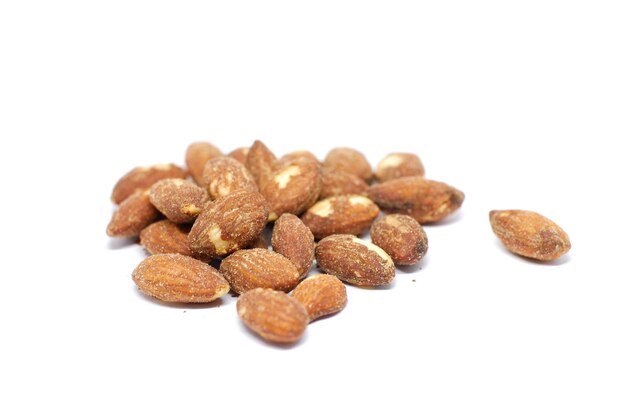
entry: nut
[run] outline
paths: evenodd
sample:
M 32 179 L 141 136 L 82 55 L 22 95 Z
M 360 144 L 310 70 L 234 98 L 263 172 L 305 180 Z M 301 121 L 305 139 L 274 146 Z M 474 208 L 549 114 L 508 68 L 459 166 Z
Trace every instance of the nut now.
M 423 177 L 425 172 L 421 161 L 418 156 L 412 153 L 390 153 L 379 162 L 376 171 L 376 178 L 379 182 L 383 182 L 397 178 L 411 176 L 418 176 Z
M 297 268 L 300 278 L 306 276 L 310 270 L 314 259 L 314 251 L 315 247 L 314 236 L 310 230 L 297 216 L 287 213 L 285 213 L 275 222 L 271 242 L 273 250 L 289 259 Z
M 277 163 L 277 158 L 261 140 L 256 140 L 250 148 L 246 158 L 245 166 L 252 175 L 259 188 L 261 189 L 266 180 L 270 177 L 274 170 Z
M 250 148 L 248 147 L 239 147 L 232 151 L 226 156 L 228 156 L 236 160 L 245 166 L 248 153 L 249 153 Z
M 293 290 L 292 295 L 297 300 L 306 308 L 310 322 L 318 318 L 336 313 L 344 309 L 347 303 L 347 297 L 345 285 L 336 277 L 332 275 L 318 274 L 305 279 Z
M 208 201 L 208 196 L 206 191 L 193 183 L 182 179 L 165 179 L 157 182 L 150 189 L 149 194 L 150 202 L 162 213 L 170 220 L 176 223 L 188 223 L 193 222 L 203 209 Z
M 204 188 L 203 176 L 204 168 L 207 162 L 215 157 L 222 156 L 222 152 L 215 146 L 207 142 L 195 142 L 188 146 L 185 156 L 186 164 L 193 179 L 198 185 Z
M 414 219 L 408 215 L 396 214 L 390 214 L 379 219 L 374 222 L 371 228 L 371 238 L 373 243 L 383 249 L 393 260 L 396 265 L 413 265 L 420 261 L 426 253 L 428 248 L 428 240 L 425 232 L 419 223 Z
M 322 166 L 326 169 L 353 174 L 359 177 L 368 183 L 371 182 L 373 175 L 371 166 L 363 154 L 355 149 L 343 147 L 344 148 L 334 148 L 327 154 Z
M 204 169 L 203 181 L 212 199 L 225 196 L 235 191 L 241 190 L 254 191 L 258 191 L 258 188 L 252 175 L 243 164 L 232 158 L 228 157 L 216 157 L 207 162 Z
M 359 177 L 350 173 L 337 171 L 326 169 L 322 169 L 322 186 L 319 199 L 324 199 L 332 196 L 350 194 L 363 195 L 367 195 L 367 190 L 369 189 L 369 185 Z
M 112 194 L 111 199 L 115 204 L 119 204 L 125 200 L 136 191 L 140 189 L 149 189 L 153 184 L 162 179 L 169 178 L 186 178 L 187 172 L 181 168 L 173 164 L 161 164 L 148 167 L 137 167 L 130 171 L 120 178 L 114 187 Z
M 302 160 L 310 162 L 313 162 L 317 164 L 321 164 L 314 154 L 309 151 L 303 150 L 297 150 L 299 151 L 294 151 L 286 154 L 281 157 L 280 161 L 287 164 L 291 162 Z
M 138 190 L 123 201 L 114 213 L 107 227 L 107 234 L 112 237 L 131 237 L 138 236 L 143 229 L 158 219 L 160 215 L 159 211 L 151 204 L 147 190 Z
M 189 247 L 188 240 L 188 235 L 191 225 L 183 225 L 175 223 L 169 220 L 162 220 L 151 224 L 142 230 L 140 234 L 140 244 L 151 254 L 160 254 L 175 253 L 187 256 L 193 256 Z

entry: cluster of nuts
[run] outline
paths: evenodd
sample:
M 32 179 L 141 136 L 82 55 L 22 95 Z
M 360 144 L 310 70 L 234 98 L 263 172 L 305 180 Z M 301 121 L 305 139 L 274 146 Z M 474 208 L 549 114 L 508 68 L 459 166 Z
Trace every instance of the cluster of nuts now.
M 465 199 L 462 192 L 444 183 L 424 178 L 424 168 L 416 154 L 395 152 L 382 159 L 374 172 L 362 152 L 348 148 L 336 148 L 330 151 L 322 163 L 308 151 L 293 152 L 278 158 L 259 140 L 249 148 L 238 148 L 226 156 L 214 146 L 205 142 L 191 144 L 186 151 L 186 169 L 170 164 L 136 168 L 124 175 L 113 188 L 112 201 L 119 205 L 107 227 L 107 235 L 115 237 L 139 237 L 140 244 L 152 255 L 139 264 L 131 276 L 142 292 L 165 302 L 209 303 L 231 291 L 238 294 L 237 311 L 243 322 L 252 330 L 268 341 L 286 343 L 298 341 L 310 321 L 341 311 L 347 303 L 345 284 L 374 287 L 388 284 L 395 278 L 395 265 L 414 265 L 422 259 L 428 248 L 427 237 L 421 225 L 439 221 L 458 209 Z M 520 211 L 495 211 L 490 213 L 492 227 L 507 247 L 516 253 L 540 259 L 553 259 L 569 249 L 568 237 L 558 226 L 536 213 Z M 307 277 L 314 262 L 325 273 Z M 271 228 L 271 250 L 263 233 Z M 369 230 L 372 242 L 358 238 Z

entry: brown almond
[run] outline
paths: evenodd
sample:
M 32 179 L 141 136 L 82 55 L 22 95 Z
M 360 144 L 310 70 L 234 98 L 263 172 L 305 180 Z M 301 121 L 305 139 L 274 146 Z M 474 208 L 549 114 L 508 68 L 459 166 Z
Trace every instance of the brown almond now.
M 310 322 L 321 317 L 336 313 L 344 309 L 347 303 L 347 297 L 345 285 L 336 277 L 332 275 L 318 274 L 305 279 L 293 290 L 292 295 L 297 300 L 306 308 Z
M 372 181 L 373 174 L 371 166 L 363 154 L 355 149 L 345 147 L 333 148 L 328 154 L 327 154 L 323 163 L 324 168 L 331 170 L 353 174 L 359 177 L 368 183 Z
M 373 223 L 371 229 L 371 238 L 373 243 L 383 249 L 393 260 L 396 265 L 413 265 L 420 261 L 426 253 L 428 248 L 428 241 L 426 233 L 418 222 L 410 216 L 399 214 L 390 214 L 380 218 Z
M 120 178 L 114 187 L 111 198 L 115 204 L 119 204 L 126 199 L 137 190 L 150 188 L 153 184 L 162 179 L 171 178 L 184 178 L 188 175 L 185 170 L 173 164 L 160 164 L 147 167 L 137 167 L 130 171 Z
M 195 303 L 205 303 L 210 302 L 226 294 L 229 290 L 229 284 L 216 269 L 205 263 L 187 256 L 176 254 L 159 254 L 150 257 L 141 262 L 133 272 L 132 277 L 136 284 L 143 293 L 166 302 Z
M 213 199 L 225 196 L 235 191 L 241 190 L 254 191 L 258 191 L 258 188 L 252 175 L 243 164 L 232 158 L 228 157 L 216 157 L 207 162 L 204 169 L 203 181 L 210 196 Z
M 159 219 L 160 214 L 158 210 L 151 204 L 147 190 L 138 190 L 125 200 L 124 200 L 113 214 L 110 222 L 107 227 L 107 234 L 112 237 L 131 237 L 138 236 L 143 229 L 155 221 Z
M 176 223 L 192 223 L 204 208 L 208 200 L 208 196 L 207 191 L 189 181 L 181 179 L 165 179 L 157 182 L 150 189 L 149 194 L 150 202 L 162 213 L 170 220 Z
M 294 151 L 286 154 L 281 157 L 280 161 L 284 163 L 288 163 L 301 160 L 312 162 L 319 164 L 321 164 L 319 160 L 315 156 L 314 154 L 309 151 L 303 150 L 297 150 L 299 151 Z
M 140 243 L 151 255 L 173 253 L 188 256 L 193 256 L 189 247 L 188 240 L 188 234 L 191 226 L 178 224 L 166 219 L 153 223 L 142 230 L 140 234 Z
M 308 227 L 296 216 L 292 214 L 285 213 L 275 222 L 273 230 L 271 243 L 273 250 L 289 259 L 297 268 L 300 278 L 306 276 L 310 270 L 314 259 L 314 251 L 315 247 L 314 236 Z
M 203 177 L 204 167 L 208 161 L 216 157 L 222 156 L 222 152 L 216 147 L 210 143 L 206 142 L 196 142 L 189 145 L 186 151 L 185 158 L 186 164 L 193 179 L 198 185 L 204 188 Z
M 226 156 L 228 156 L 232 158 L 245 165 L 246 163 L 247 156 L 249 152 L 250 148 L 248 147 L 239 147 L 232 151 Z
M 341 234 L 326 237 L 317 244 L 315 252 L 318 267 L 327 273 L 336 276 L 343 281 L 356 285 L 373 287 L 389 284 L 395 277 L 395 267 L 393 261 L 385 251 L 379 247 L 356 237 L 352 235 Z
M 563 229 L 551 220 L 536 212 L 521 210 L 494 210 L 489 213 L 492 229 L 508 250 L 516 254 L 526 257 L 543 261 L 555 260 L 566 253 L 571 249 L 571 244 L 568 236 Z
M 360 195 L 341 195 L 327 198 L 318 202 L 307 210 L 307 212 L 301 217 L 304 224 L 309 227 L 316 239 L 320 239 L 333 234 L 350 234 L 359 235 L 367 230 L 378 215 L 380 211 L 377 205 L 368 198 Z
M 299 273 L 295 265 L 284 256 L 266 249 L 246 249 L 237 251 L 223 260 L 220 266 L 220 271 L 230 284 L 233 291 L 240 294 L 255 288 L 270 288 L 283 291 L 289 291 L 297 285 L 299 278 Z
M 259 188 L 261 188 L 265 182 L 272 174 L 275 169 L 277 162 L 277 158 L 262 141 L 256 140 L 250 148 L 246 158 L 245 166 L 252 175 Z
M 377 166 L 376 173 L 376 178 L 379 182 L 383 182 L 397 178 L 411 176 L 424 176 L 425 170 L 419 157 L 412 153 L 391 153 L 384 157 Z
M 262 288 L 258 288 L 241 295 L 237 302 L 237 311 L 240 318 L 247 327 L 267 341 L 278 343 L 292 343 L 298 341 L 302 336 L 308 324 L 308 318 L 306 310 L 297 300 L 280 291 Z
M 367 190 L 369 189 L 369 185 L 362 179 L 354 174 L 326 169 L 322 169 L 322 185 L 319 199 L 324 199 L 333 196 L 350 194 L 361 195 L 367 195 Z

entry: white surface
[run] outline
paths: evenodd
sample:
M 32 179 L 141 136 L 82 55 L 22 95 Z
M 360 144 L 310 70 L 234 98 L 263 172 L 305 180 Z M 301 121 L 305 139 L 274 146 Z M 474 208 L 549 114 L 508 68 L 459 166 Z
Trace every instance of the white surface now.
M 626 102 L 625 17 L 623 1 L 541 1 L 517 2 L 252 2 L 47 2 L 3 2 L 0 6 L 0 120 L 3 197 L 0 377 L 2 416 L 65 415 L 299 415 L 548 416 L 625 416 L 626 373 L 623 172 Z M 161 305 L 138 294 L 129 274 L 144 255 L 140 248 L 107 238 L 104 231 L 112 210 L 108 197 L 116 179 L 133 166 L 172 161 L 182 163 L 186 144 L 209 139 L 226 151 L 261 138 L 278 154 L 304 148 L 321 157 L 334 145 L 361 148 L 373 164 L 390 151 L 413 151 L 422 157 L 429 177 L 448 182 L 467 193 L 463 209 L 445 224 L 426 228 L 431 248 L 418 269 L 399 274 L 391 290 L 349 289 L 349 306 L 337 316 L 311 324 L 302 343 L 286 349 L 266 345 L 241 327 L 230 295 L 219 306 L 182 308 Z M 487 212 L 495 208 L 530 208 L 556 220 L 570 235 L 574 249 L 561 261 L 545 266 L 506 253 L 489 228 Z

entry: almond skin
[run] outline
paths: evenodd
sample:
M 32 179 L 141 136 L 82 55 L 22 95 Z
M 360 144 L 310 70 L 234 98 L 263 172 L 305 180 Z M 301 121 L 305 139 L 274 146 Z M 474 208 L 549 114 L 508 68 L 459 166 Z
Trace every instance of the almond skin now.
M 247 155 L 245 165 L 246 167 L 252 175 L 259 188 L 262 188 L 264 183 L 271 175 L 275 169 L 278 160 L 276 157 L 262 141 L 256 140 L 251 147 Z
M 247 156 L 249 152 L 250 148 L 248 147 L 239 147 L 232 151 L 226 156 L 228 156 L 232 158 L 245 165 L 246 163 Z
M 322 186 L 319 199 L 324 199 L 333 196 L 350 194 L 361 195 L 366 195 L 369 188 L 369 185 L 362 179 L 354 174 L 326 169 L 322 169 Z
M 107 227 L 107 235 L 114 237 L 131 237 L 138 236 L 143 229 L 160 218 L 160 212 L 151 204 L 147 190 L 138 190 L 125 200 L 120 205 L 114 213 Z
M 521 210 L 494 210 L 489 213 L 490 221 L 493 231 L 509 251 L 522 256 L 542 261 L 549 261 L 557 259 L 572 249 L 569 237 L 564 230 L 551 220 L 536 212 Z
M 235 191 L 241 190 L 254 191 L 258 191 L 258 188 L 252 175 L 243 164 L 232 158 L 228 157 L 216 157 L 207 162 L 204 169 L 203 177 L 203 181 L 210 196 L 213 199 L 225 196 Z
M 395 278 L 395 267 L 393 261 L 385 251 L 375 245 L 360 239 L 352 235 L 341 234 L 326 237 L 317 244 L 315 253 L 317 264 L 326 273 L 337 276 L 341 280 L 355 285 L 373 287 L 389 284 Z
M 114 187 L 112 194 L 111 199 L 115 204 L 119 204 L 126 199 L 137 190 L 150 188 L 153 184 L 162 179 L 171 178 L 184 178 L 188 175 L 185 170 L 173 164 L 161 164 L 148 167 L 138 167 L 133 169 L 120 178 Z
M 383 182 L 397 178 L 411 176 L 418 176 L 423 177 L 425 172 L 424 168 L 420 159 L 418 156 L 412 153 L 391 153 L 382 159 L 377 166 L 376 173 L 376 178 L 379 182 Z
M 422 224 L 434 223 L 443 219 L 458 209 L 464 201 L 464 193 L 444 183 L 430 180 L 419 177 L 413 176 L 395 179 L 371 186 L 369 192 L 369 197 L 382 209 L 390 213 L 407 214 Z
M 308 209 L 302 217 L 304 224 L 309 227 L 316 239 L 320 239 L 333 234 L 350 234 L 359 235 L 367 230 L 378 215 L 380 211 L 377 205 L 368 198 L 360 195 L 343 195 L 339 196 L 334 196 L 320 201 Z
M 297 269 L 294 264 L 285 257 L 275 252 L 265 249 L 246 249 L 237 251 L 223 260 L 220 266 L 220 271 L 229 282 L 233 291 L 240 294 L 255 288 L 270 288 L 283 291 L 289 291 L 297 285 L 299 278 L 299 274 Z
M 159 181 L 152 186 L 149 193 L 150 202 L 162 213 L 170 220 L 176 223 L 188 223 L 193 222 L 203 209 L 208 201 L 208 196 L 207 191 L 189 181 L 180 179 L 165 179 Z
M 318 274 L 305 279 L 293 290 L 292 295 L 297 300 L 306 308 L 310 322 L 321 317 L 336 313 L 344 309 L 347 303 L 347 297 L 345 285 L 336 277 L 332 275 Z
M 334 148 L 327 154 L 323 163 L 323 167 L 326 169 L 353 174 L 359 177 L 369 184 L 372 180 L 373 174 L 371 166 L 363 154 L 355 149 L 344 147 Z
M 140 243 L 151 255 L 173 253 L 189 256 L 193 256 L 189 247 L 188 240 L 188 236 L 191 226 L 178 224 L 168 220 L 162 220 L 151 224 L 142 230 L 140 234 Z
M 133 280 L 142 292 L 157 299 L 167 302 L 192 303 L 205 303 L 210 302 L 226 294 L 229 290 L 229 285 L 216 269 L 205 263 L 187 256 L 176 254 L 160 254 L 151 256 L 140 263 L 132 274 Z
M 308 227 L 296 216 L 291 214 L 285 213 L 275 222 L 273 230 L 271 243 L 273 250 L 289 259 L 297 268 L 299 273 L 299 278 L 306 276 L 310 270 L 314 259 L 314 251 L 315 247 L 314 236 Z
M 396 265 L 413 265 L 419 262 L 427 252 L 428 246 L 428 240 L 425 232 L 419 223 L 410 216 L 398 214 L 392 214 L 380 218 L 374 222 L 371 228 L 371 238 L 373 243 L 383 249 L 393 260 Z
M 297 150 L 299 151 L 294 151 L 286 154 L 281 157 L 280 161 L 283 163 L 288 163 L 301 160 L 311 162 L 318 164 L 322 163 L 316 158 L 314 154 L 309 151 L 303 150 Z
M 257 239 L 264 229 L 268 214 L 268 207 L 266 201 L 259 193 L 251 191 L 237 191 L 226 196 L 219 198 L 211 203 L 203 210 L 194 223 L 189 235 L 190 248 L 194 254 L 212 257 L 222 257 L 251 244 Z
M 237 311 L 240 318 L 247 327 L 267 341 L 278 343 L 292 343 L 298 341 L 302 336 L 308 324 L 308 316 L 305 308 L 295 299 L 280 291 L 262 288 L 258 288 L 241 295 L 237 302 Z
M 189 145 L 186 151 L 185 158 L 186 164 L 193 179 L 198 185 L 204 188 L 203 175 L 205 165 L 210 160 L 216 157 L 222 156 L 222 152 L 215 146 L 208 142 L 196 142 Z

